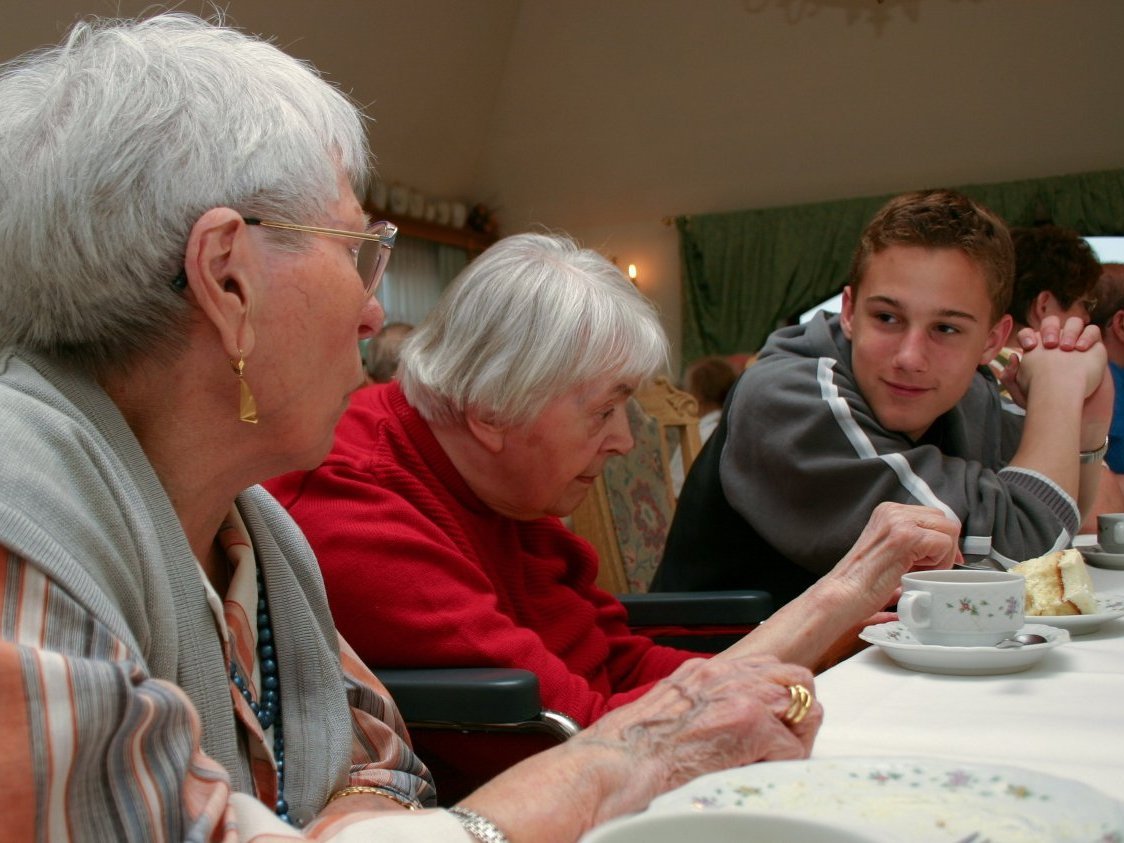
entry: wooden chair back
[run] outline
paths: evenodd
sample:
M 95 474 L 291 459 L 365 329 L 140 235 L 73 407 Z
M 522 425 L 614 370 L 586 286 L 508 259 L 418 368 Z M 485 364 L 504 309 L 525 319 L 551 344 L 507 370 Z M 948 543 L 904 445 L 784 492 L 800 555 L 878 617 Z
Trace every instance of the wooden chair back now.
M 635 445 L 629 454 L 609 461 L 590 493 L 572 516 L 573 530 L 593 544 L 600 557 L 598 585 L 612 594 L 645 593 L 662 556 L 663 547 L 675 508 L 675 495 L 670 468 L 672 458 L 681 458 L 685 476 L 701 447 L 698 430 L 697 401 L 690 395 L 674 387 L 666 377 L 660 376 L 642 385 L 628 405 L 629 419 Z

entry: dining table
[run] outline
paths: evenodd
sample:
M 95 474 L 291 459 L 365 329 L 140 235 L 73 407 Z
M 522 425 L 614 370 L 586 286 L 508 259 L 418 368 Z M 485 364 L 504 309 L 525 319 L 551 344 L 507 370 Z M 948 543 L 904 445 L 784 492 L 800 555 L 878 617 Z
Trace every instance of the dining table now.
M 809 759 L 761 763 L 703 775 L 657 798 L 637 818 L 620 820 L 598 843 L 660 843 L 693 835 L 700 840 L 822 841 L 859 840 L 870 843 L 1084 843 L 1124 843 L 1124 555 L 1099 552 L 1103 567 L 1087 566 L 1097 597 L 1097 613 L 1050 620 L 1028 616 L 1024 628 L 1046 639 L 1020 648 L 922 646 L 899 621 L 867 627 L 861 635 L 872 644 L 815 677 L 814 692 L 824 709 L 824 719 Z M 1073 543 L 1094 559 L 1096 536 L 1081 535 Z
M 1070 634 L 1070 640 L 1049 650 L 1040 660 L 1020 672 L 992 675 L 949 675 L 912 670 L 897 664 L 880 646 L 871 646 L 815 677 L 815 692 L 826 714 L 812 753 L 815 760 L 857 756 L 926 757 L 953 761 L 1010 765 L 1082 782 L 1112 798 L 1124 801 L 1124 617 L 1119 617 L 1086 634 Z M 1124 594 L 1124 570 L 1089 566 L 1088 570 L 1099 597 Z M 1096 537 L 1078 536 L 1075 546 L 1089 545 Z

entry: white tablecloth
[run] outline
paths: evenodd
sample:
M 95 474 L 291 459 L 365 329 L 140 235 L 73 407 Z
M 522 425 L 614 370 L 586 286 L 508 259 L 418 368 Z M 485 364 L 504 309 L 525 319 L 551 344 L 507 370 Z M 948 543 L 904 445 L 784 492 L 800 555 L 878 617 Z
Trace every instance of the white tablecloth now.
M 1124 801 L 1124 618 L 1112 620 L 1095 633 L 1073 637 L 1071 642 L 1056 648 L 1025 672 L 993 676 L 958 676 L 921 673 L 900 667 L 878 648 L 872 647 L 816 677 L 816 691 L 825 708 L 825 721 L 815 745 L 813 758 L 883 755 L 924 756 L 1016 766 L 1082 781 Z M 1098 591 L 1124 592 L 1124 571 L 1089 568 Z

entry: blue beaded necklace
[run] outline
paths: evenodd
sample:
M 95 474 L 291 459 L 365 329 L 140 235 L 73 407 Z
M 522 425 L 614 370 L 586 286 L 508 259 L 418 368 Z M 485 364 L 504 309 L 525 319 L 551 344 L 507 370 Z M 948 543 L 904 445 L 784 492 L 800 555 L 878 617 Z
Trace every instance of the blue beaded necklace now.
M 230 668 L 231 679 L 255 714 L 264 732 L 272 725 L 274 731 L 273 752 L 277 770 L 277 800 L 274 812 L 284 821 L 291 824 L 288 804 L 284 797 L 284 741 L 278 668 L 276 658 L 270 612 L 262 574 L 260 566 L 257 570 L 258 601 L 257 606 L 258 653 L 262 690 L 260 701 L 254 700 L 249 688 L 249 683 L 241 676 L 232 658 Z

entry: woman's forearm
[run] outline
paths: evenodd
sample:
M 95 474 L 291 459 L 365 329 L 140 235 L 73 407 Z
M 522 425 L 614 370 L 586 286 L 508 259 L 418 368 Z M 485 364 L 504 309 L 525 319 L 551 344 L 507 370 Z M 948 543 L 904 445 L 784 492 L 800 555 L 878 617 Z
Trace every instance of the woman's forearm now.
M 642 798 L 621 806 L 618 812 L 606 812 L 603 803 L 608 796 L 618 803 L 622 801 L 619 795 L 605 789 L 605 785 L 618 780 L 624 785 L 623 772 L 628 765 L 618 752 L 591 742 L 580 734 L 561 746 L 533 756 L 484 785 L 460 804 L 494 821 L 512 843 L 523 841 L 542 841 L 546 843 L 565 843 L 578 839 L 603 817 L 642 809 L 648 802 Z
M 796 663 L 814 670 L 827 649 L 849 630 L 859 625 L 881 607 L 870 605 L 868 600 L 857 600 L 833 580 L 829 575 L 814 584 L 802 594 L 778 610 L 766 621 L 715 658 L 739 657 L 753 655 L 772 655 L 782 661 Z
M 866 620 L 886 606 L 899 586 L 902 575 L 912 569 L 950 567 L 956 559 L 959 524 L 935 509 L 883 502 L 875 509 L 855 544 L 833 568 L 798 597 L 781 608 L 762 625 L 718 656 L 719 658 L 766 654 L 814 669 L 829 651 L 839 654 L 835 647 L 843 637 L 855 633 Z
M 811 674 L 805 669 L 770 659 L 691 660 L 635 702 L 610 712 L 563 745 L 530 758 L 492 780 L 464 800 L 462 805 L 491 819 L 513 842 L 558 843 L 577 840 L 587 829 L 616 816 L 641 810 L 657 795 L 705 773 L 758 761 L 807 757 L 823 716 L 818 704 L 800 724 L 787 724 L 781 719 L 791 703 L 788 685 L 801 684 L 813 689 Z

